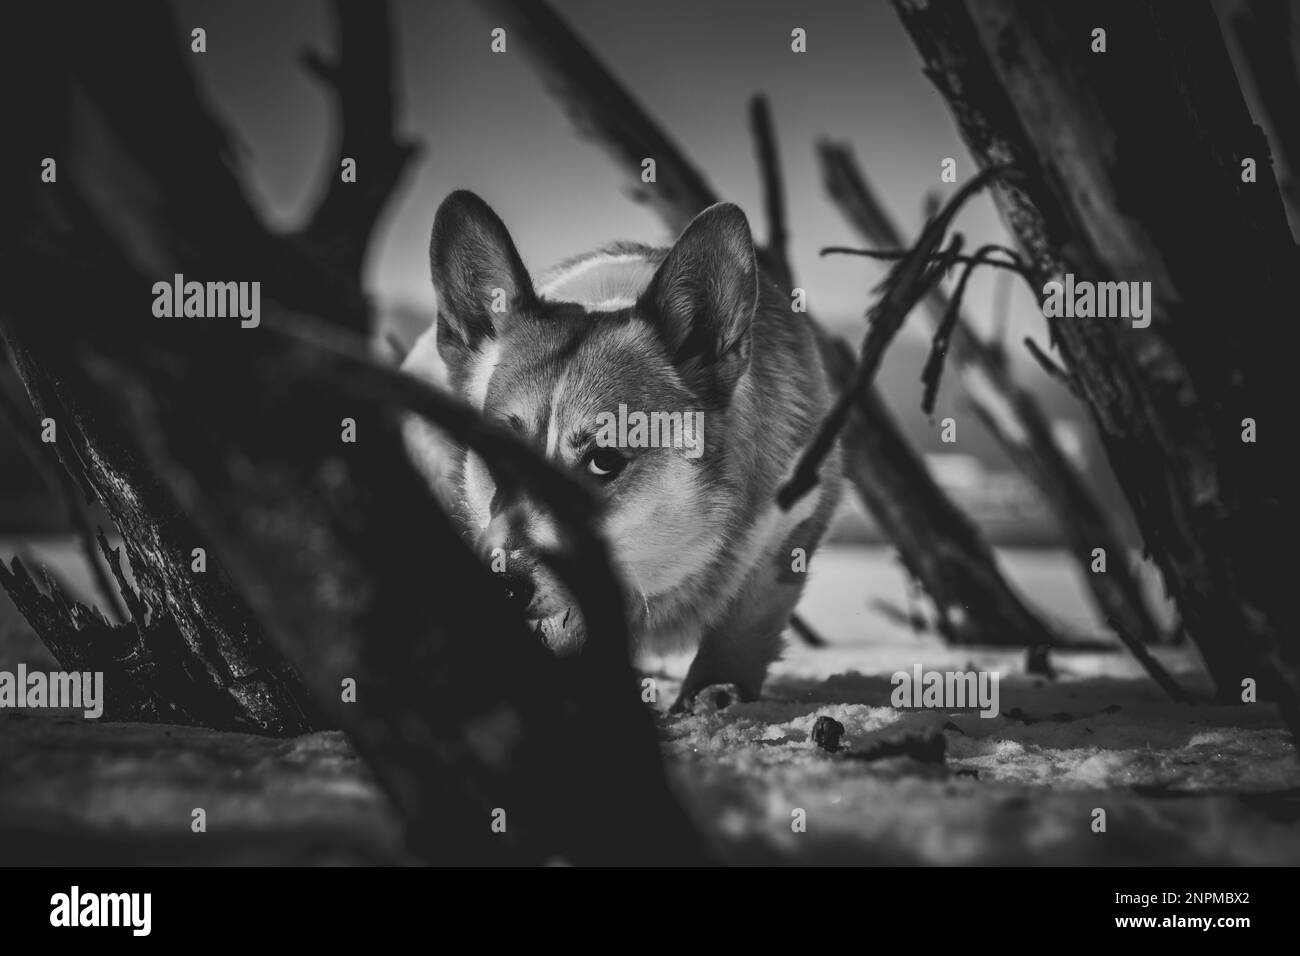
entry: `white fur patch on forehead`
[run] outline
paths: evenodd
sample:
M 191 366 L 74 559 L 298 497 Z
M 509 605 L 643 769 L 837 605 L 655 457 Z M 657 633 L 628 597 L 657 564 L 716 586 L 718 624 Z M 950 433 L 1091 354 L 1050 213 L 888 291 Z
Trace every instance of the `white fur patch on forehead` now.
M 614 311 L 632 306 L 648 285 L 657 267 L 642 253 L 596 253 L 591 256 L 571 263 L 543 276 L 537 290 L 540 297 L 578 304 L 590 311 Z

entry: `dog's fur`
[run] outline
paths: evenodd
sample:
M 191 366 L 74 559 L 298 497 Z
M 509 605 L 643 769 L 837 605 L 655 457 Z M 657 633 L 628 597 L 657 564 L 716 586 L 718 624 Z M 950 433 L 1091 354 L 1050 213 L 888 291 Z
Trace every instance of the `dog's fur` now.
M 444 383 L 468 402 L 532 442 L 557 466 L 587 477 L 604 503 L 603 529 L 630 599 L 630 628 L 639 650 L 660 653 L 699 646 L 678 703 L 712 684 L 735 684 L 746 699 L 757 696 L 806 577 L 794 570 L 796 548 L 809 558 L 827 526 L 840 489 L 839 450 L 824 463 L 817 488 L 787 514 L 775 504 L 775 492 L 829 406 L 828 386 L 811 330 L 779 291 L 760 274 L 747 221 L 738 207 L 720 203 L 701 213 L 669 250 L 624 243 L 565 262 L 533 284 L 504 225 L 489 207 L 473 193 L 453 192 L 435 217 L 430 252 L 439 315 L 403 364 L 413 374 Z M 405 432 L 413 457 L 456 507 L 485 558 L 506 557 L 508 582 L 557 650 L 570 649 L 583 638 L 564 589 L 536 555 L 555 544 L 555 530 L 548 517 L 526 502 L 505 500 L 477 455 L 447 452 L 429 427 L 410 421 Z M 619 449 L 628 462 L 613 480 L 600 481 L 590 460 L 597 416 L 622 404 L 635 411 L 704 412 L 703 453 L 692 459 L 680 448 Z

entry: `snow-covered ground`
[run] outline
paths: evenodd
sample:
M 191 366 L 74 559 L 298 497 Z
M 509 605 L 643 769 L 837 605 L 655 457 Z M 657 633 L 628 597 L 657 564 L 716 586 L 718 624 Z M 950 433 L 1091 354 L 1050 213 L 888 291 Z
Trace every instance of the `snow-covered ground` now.
M 1125 652 L 1052 653 L 1057 680 L 1025 675 L 1025 652 L 952 647 L 884 617 L 869 606 L 879 596 L 904 606 L 907 592 L 902 572 L 884 550 L 831 547 L 816 556 L 802 612 L 831 644 L 819 650 L 794 642 L 770 677 L 762 700 L 686 717 L 664 717 L 665 752 L 682 797 L 707 830 L 718 833 L 729 855 L 740 859 L 898 863 L 1300 863 L 1300 764 L 1273 707 L 1262 704 L 1234 707 L 1174 704 Z M 1000 716 L 898 709 L 890 706 L 891 674 L 919 665 L 925 670 L 998 672 Z M 1101 635 L 1069 556 L 1048 551 L 1002 554 L 1011 577 L 1033 602 L 1082 634 Z M 945 752 L 941 764 L 900 756 L 866 761 L 861 755 L 882 742 L 940 734 Z M 1156 653 L 1184 687 L 1207 696 L 1210 689 L 1193 648 L 1171 648 Z M 845 727 L 840 753 L 827 753 L 809 739 L 814 720 L 825 714 Z M 661 661 L 662 701 L 672 701 L 687 660 Z M 1094 831 L 1097 809 L 1105 810 L 1105 832 Z M 804 810 L 805 831 L 796 833 L 797 809 Z
M 743 862 L 980 863 L 1300 863 L 1300 764 L 1272 705 L 1225 706 L 1172 704 L 1124 651 L 1052 653 L 1056 681 L 1025 674 L 1024 652 L 953 647 L 878 613 L 875 599 L 906 608 L 908 591 L 900 568 L 885 549 L 828 548 L 815 557 L 802 613 L 830 644 L 818 650 L 794 642 L 769 679 L 763 700 L 685 716 L 660 715 L 664 755 L 678 795 L 726 859 Z M 42 854 L 70 861 L 128 853 L 141 860 L 194 859 L 173 818 L 204 799 L 211 820 L 229 820 L 242 836 L 238 842 L 205 844 L 203 859 L 224 862 L 267 861 L 264 825 L 282 835 L 271 860 L 353 862 L 400 859 L 396 820 L 341 734 L 313 734 L 291 742 L 140 725 L 84 727 L 63 721 L 26 719 L 0 728 L 0 778 L 22 786 L 0 787 L 0 837 L 33 836 Z M 1000 715 L 985 719 L 974 712 L 904 711 L 890 707 L 891 673 L 922 669 L 997 672 Z M 1081 635 L 1102 635 L 1072 564 L 1064 554 L 1036 551 L 1001 555 L 1012 578 L 1032 602 Z M 45 659 L 26 626 L 0 614 L 0 665 Z M 1205 696 L 1210 689 L 1191 648 L 1165 648 L 1157 654 L 1183 686 Z M 82 593 L 88 585 L 73 548 L 56 543 L 29 547 Z M 648 662 L 658 682 L 661 712 L 674 698 L 687 658 Z M 819 716 L 831 717 L 846 728 L 838 753 L 826 752 L 810 738 Z M 922 742 L 920 755 L 877 758 L 880 748 L 906 739 Z M 143 736 L 157 741 L 157 754 L 142 762 Z M 160 771 L 176 778 L 166 792 L 154 792 Z M 1105 811 L 1105 831 L 1097 832 L 1098 809 Z M 217 776 L 239 785 L 212 788 Z

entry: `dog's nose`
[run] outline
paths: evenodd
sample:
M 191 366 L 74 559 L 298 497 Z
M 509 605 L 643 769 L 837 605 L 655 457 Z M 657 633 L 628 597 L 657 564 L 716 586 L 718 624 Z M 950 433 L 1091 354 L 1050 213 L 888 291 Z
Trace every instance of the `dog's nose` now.
M 526 609 L 536 592 L 536 586 L 532 573 L 531 563 L 519 552 L 514 523 L 508 513 L 497 514 L 478 536 L 477 547 L 479 552 L 501 580 L 510 599 L 522 609 Z
M 520 609 L 526 609 L 530 603 L 536 591 L 536 587 L 531 575 L 521 571 L 509 570 L 500 574 L 509 597 Z

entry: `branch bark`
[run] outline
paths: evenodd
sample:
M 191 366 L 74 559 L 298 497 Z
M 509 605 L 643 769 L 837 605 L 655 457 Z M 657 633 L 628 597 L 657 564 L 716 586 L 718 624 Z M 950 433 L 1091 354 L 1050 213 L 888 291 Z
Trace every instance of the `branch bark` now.
M 1071 272 L 1089 280 L 1151 281 L 1154 305 L 1149 328 L 1132 328 L 1115 320 L 1050 320 L 1054 337 L 1096 420 L 1120 485 L 1224 701 L 1240 701 L 1247 679 L 1278 703 L 1292 732 L 1300 732 L 1300 627 L 1290 574 L 1276 556 L 1289 552 L 1295 519 L 1295 483 L 1286 440 L 1265 434 L 1254 444 L 1242 441 L 1243 419 L 1267 423 L 1289 402 L 1291 354 L 1276 346 L 1275 317 L 1288 300 L 1298 260 L 1269 165 L 1260 163 L 1257 183 L 1242 182 L 1240 158 L 1265 155 L 1266 145 L 1246 109 L 1214 16 L 1205 3 L 1143 4 L 1107 2 L 1084 9 L 1016 3 L 897 0 L 896 7 L 978 163 L 1012 163 L 1025 174 L 1020 184 L 999 191 L 997 201 L 1040 283 Z M 1087 39 L 1096 23 L 1105 23 L 1113 42 L 1109 53 L 1091 55 Z M 1197 230 L 1187 229 L 1188 202 L 1196 202 Z
M 1292 9 L 1284 0 L 1255 0 L 1242 6 L 1231 22 L 1243 55 L 1241 64 L 1254 87 L 1280 161 L 1279 185 L 1294 229 L 1300 228 L 1300 109 L 1300 66 L 1292 47 Z
M 1084 478 L 1063 453 L 1052 433 L 1050 422 L 1033 395 L 1017 384 L 999 343 L 983 341 L 959 318 L 952 330 L 951 347 L 973 408 L 1018 468 L 1034 483 L 1052 510 L 1101 615 L 1160 685 L 1179 701 L 1188 698 L 1142 646 L 1164 642 L 1162 631 L 1127 560 L 1128 549 L 1123 538 L 1089 488 Z M 901 231 L 885 210 L 848 147 L 825 142 L 817 148 L 827 190 L 851 225 L 870 243 L 891 249 L 904 245 Z M 927 301 L 936 322 L 960 306 L 938 289 Z M 1105 573 L 1092 572 L 1093 549 L 1100 547 L 1111 560 Z

